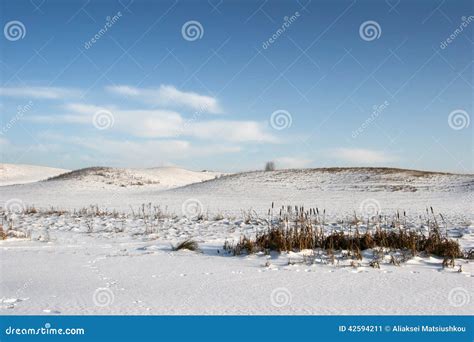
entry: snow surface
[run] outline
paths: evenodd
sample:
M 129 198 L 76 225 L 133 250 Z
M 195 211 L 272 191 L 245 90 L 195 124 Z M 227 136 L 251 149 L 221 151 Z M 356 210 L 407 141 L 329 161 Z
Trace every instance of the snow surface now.
M 224 241 L 235 241 L 243 234 L 250 236 L 263 227 L 272 200 L 276 208 L 287 204 L 326 209 L 328 223 L 338 228 L 341 221 L 357 215 L 363 217 L 368 205 L 389 216 L 399 210 L 407 212 L 408 227 L 421 227 L 429 206 L 446 217 L 449 235 L 459 241 L 463 248 L 474 248 L 473 204 L 474 176 L 382 169 L 326 169 L 253 172 L 222 176 L 208 172 L 198 173 L 174 168 L 153 170 L 111 169 L 90 169 L 42 182 L 0 187 L 0 203 L 23 210 L 32 205 L 42 210 L 4 213 L 13 226 L 7 239 L 0 242 L 0 314 L 472 314 L 474 307 L 473 291 L 474 269 L 472 261 L 458 259 L 454 268 L 443 268 L 441 258 L 414 257 L 399 266 L 390 265 L 388 254 L 378 270 L 367 266 L 374 252 L 367 249 L 359 266 L 353 268 L 342 256 L 334 266 L 316 251 L 267 255 L 231 256 L 222 251 Z M 201 252 L 175 251 L 170 247 L 187 238 L 194 238 L 199 244 Z M 199 220 L 192 215 L 196 206 L 202 209 L 203 219 Z M 140 213 L 161 212 L 156 219 Z M 57 209 L 69 209 L 60 214 Z
M 175 167 L 165 167 L 142 169 L 131 169 L 104 167 L 93 167 L 73 171 L 50 178 L 49 181 L 63 181 L 67 181 L 63 184 L 74 183 L 77 187 L 90 188 L 95 188 L 99 187 L 104 188 L 129 187 L 136 187 L 147 186 L 147 190 L 160 190 L 173 188 L 217 178 L 225 174 L 219 172 L 205 171 L 197 172 Z
M 30 165 L 10 164 L 0 163 L 0 186 L 5 185 L 19 184 L 35 182 L 47 179 L 69 171 L 65 169 L 54 168 L 39 166 Z

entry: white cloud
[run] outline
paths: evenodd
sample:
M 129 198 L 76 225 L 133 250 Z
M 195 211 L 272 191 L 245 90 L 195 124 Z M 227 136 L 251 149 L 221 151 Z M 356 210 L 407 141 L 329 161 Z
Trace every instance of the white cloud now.
M 51 153 L 60 150 L 60 145 L 52 143 L 40 142 L 36 142 L 33 144 L 23 144 L 13 143 L 9 140 L 5 138 L 0 138 L 0 148 L 2 151 L 2 158 L 12 158 L 17 161 L 19 155 L 24 156 L 28 154 L 33 155 Z
M 184 121 L 179 113 L 163 110 L 119 110 L 115 108 L 73 103 L 74 104 L 68 104 L 64 107 L 68 114 L 56 115 L 42 115 L 28 116 L 26 120 L 39 123 L 56 123 L 79 124 L 89 125 L 93 128 L 94 115 L 101 111 L 111 112 L 114 123 L 110 129 L 128 133 L 134 136 L 150 138 L 166 138 L 175 137 L 178 131 L 184 123 Z
M 257 142 L 277 142 L 276 138 L 266 131 L 265 126 L 261 123 L 253 121 L 236 121 L 217 120 L 213 121 L 204 121 L 192 123 L 184 130 L 183 134 L 203 139 L 208 139 L 225 141 L 242 142 L 250 141 Z
M 214 145 L 206 145 L 198 146 L 187 141 L 175 139 L 159 140 L 141 140 L 137 141 L 110 139 L 102 136 L 94 137 L 67 136 L 55 133 L 47 132 L 43 132 L 39 134 L 39 139 L 61 143 L 65 146 L 70 145 L 81 147 L 83 155 L 76 158 L 89 157 L 89 163 L 113 165 L 150 167 L 160 165 L 169 164 L 173 164 L 172 160 L 180 160 L 193 157 L 210 156 L 219 154 L 240 152 L 240 147 L 236 146 L 228 146 L 220 144 Z
M 30 116 L 26 119 L 33 122 L 48 123 L 88 124 L 92 126 L 94 114 L 102 110 L 106 110 L 112 114 L 114 123 L 110 129 L 126 133 L 136 137 L 147 138 L 165 138 L 192 137 L 203 140 L 210 140 L 224 142 L 268 142 L 273 143 L 277 142 L 276 138 L 270 134 L 264 124 L 254 121 L 232 121 L 224 120 L 202 121 L 198 119 L 186 120 L 177 112 L 165 110 L 122 110 L 112 107 L 103 107 L 91 105 L 74 103 L 64 106 L 70 113 L 63 115 Z
M 25 120 L 36 123 L 41 123 L 52 124 L 57 123 L 78 124 L 92 124 L 92 118 L 87 116 L 82 116 L 67 114 L 64 115 L 37 115 L 25 117 Z
M 182 107 L 189 108 L 201 112 L 206 112 L 215 114 L 222 113 L 222 109 L 220 107 L 216 98 L 199 94 L 192 92 L 185 92 L 179 90 L 173 86 L 167 85 L 162 85 L 158 88 L 139 88 L 123 85 L 119 86 L 110 86 L 106 88 L 110 92 L 121 95 L 125 95 L 130 97 L 134 97 L 144 102 L 156 105 L 174 107 Z
M 337 148 L 332 151 L 331 155 L 338 159 L 350 162 L 356 164 L 372 164 L 392 162 L 398 159 L 394 156 L 385 152 L 375 150 L 352 148 Z
M 291 169 L 296 168 L 303 168 L 307 167 L 312 163 L 311 159 L 300 158 L 290 157 L 281 157 L 276 159 L 275 160 L 277 169 L 278 168 L 287 168 Z
M 0 96 L 15 97 L 27 98 L 44 99 L 59 99 L 78 96 L 79 92 L 76 90 L 54 87 L 0 87 Z
M 85 141 L 81 143 L 82 146 L 99 151 L 104 154 L 116 156 L 119 158 L 127 157 L 128 158 L 161 160 L 163 157 L 170 158 L 181 159 L 193 156 L 200 156 L 213 155 L 222 153 L 237 152 L 241 149 L 236 146 L 208 145 L 200 147 L 183 140 L 151 140 L 139 141 L 117 140 L 112 140 L 104 138 L 98 138 Z

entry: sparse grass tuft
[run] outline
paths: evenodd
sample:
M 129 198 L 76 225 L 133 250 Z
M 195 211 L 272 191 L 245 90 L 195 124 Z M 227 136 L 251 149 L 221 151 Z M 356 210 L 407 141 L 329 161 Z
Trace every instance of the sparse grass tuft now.
M 192 251 L 199 251 L 199 247 L 197 242 L 191 239 L 187 239 L 174 246 L 172 246 L 172 250 L 175 251 L 186 249 Z
M 257 251 L 257 247 L 255 242 L 248 238 L 244 236 L 242 236 L 239 241 L 236 245 L 227 241 L 225 241 L 223 248 L 225 252 L 231 253 L 234 255 L 251 254 Z
M 6 240 L 7 238 L 7 234 L 4 232 L 3 227 L 4 226 L 0 225 L 0 240 Z
M 37 208 L 33 206 L 27 206 L 25 210 L 24 211 L 25 214 L 37 214 L 38 212 Z
M 224 215 L 220 212 L 216 214 L 213 219 L 215 221 L 219 221 L 224 220 L 225 216 L 224 218 Z

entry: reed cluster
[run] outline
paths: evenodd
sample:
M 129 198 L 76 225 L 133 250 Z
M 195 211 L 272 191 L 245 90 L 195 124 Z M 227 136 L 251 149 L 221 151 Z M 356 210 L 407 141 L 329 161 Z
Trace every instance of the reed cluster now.
M 336 226 L 325 222 L 326 218 L 325 211 L 321 211 L 317 208 L 309 208 L 288 206 L 280 208 L 278 214 L 274 214 L 275 209 L 273 203 L 269 213 L 268 226 L 264 229 L 256 232 L 255 237 L 242 236 L 238 242 L 233 244 L 226 241 L 223 249 L 235 255 L 274 251 L 279 252 L 297 252 L 308 249 L 322 249 L 331 253 L 337 250 L 348 251 L 354 258 L 361 259 L 361 251 L 377 248 L 408 251 L 414 256 L 420 253 L 442 257 L 450 260 L 472 256 L 472 251 L 463 253 L 457 241 L 448 238 L 447 227 L 443 235 L 439 222 L 446 222 L 441 214 L 439 220 L 431 207 L 427 212 L 428 216 L 422 229 L 406 228 L 406 213 L 396 213 L 390 219 L 380 215 L 370 218 L 365 222 L 354 214 L 354 217 Z

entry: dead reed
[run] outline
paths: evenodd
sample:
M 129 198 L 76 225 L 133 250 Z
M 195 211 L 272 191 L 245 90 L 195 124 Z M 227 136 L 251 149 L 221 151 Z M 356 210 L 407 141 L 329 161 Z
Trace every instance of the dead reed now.
M 428 215 L 424 228 L 428 227 L 428 233 L 424 233 L 422 229 L 415 230 L 406 227 L 406 214 L 396 213 L 390 220 L 381 216 L 375 217 L 367 220 L 366 224 L 362 226 L 363 220 L 354 215 L 353 219 L 347 220 L 339 230 L 325 223 L 325 211 L 320 212 L 318 208 L 311 208 L 306 211 L 304 207 L 292 206 L 282 207 L 275 216 L 273 202 L 272 207 L 269 211 L 268 227 L 262 231 L 257 232 L 253 239 L 243 235 L 238 242 L 233 244 L 226 241 L 223 249 L 235 255 L 274 251 L 279 252 L 296 252 L 307 249 L 325 249 L 329 255 L 338 250 L 348 251 L 349 255 L 354 259 L 362 259 L 361 251 L 378 248 L 393 250 L 409 251 L 413 256 L 419 253 L 434 255 L 445 258 L 446 265 L 454 263 L 454 258 L 467 258 L 472 255 L 472 251 L 466 252 L 462 251 L 457 241 L 448 238 L 447 227 L 443 235 L 432 207 L 427 211 Z M 397 265 L 400 261 L 392 257 L 392 263 Z M 442 222 L 446 225 L 444 217 L 440 215 Z
M 175 251 L 186 249 L 192 251 L 199 251 L 199 247 L 197 242 L 191 239 L 187 239 L 174 246 L 172 246 L 172 250 Z

